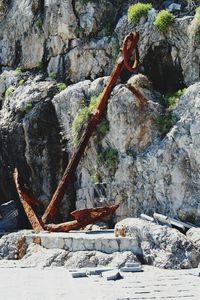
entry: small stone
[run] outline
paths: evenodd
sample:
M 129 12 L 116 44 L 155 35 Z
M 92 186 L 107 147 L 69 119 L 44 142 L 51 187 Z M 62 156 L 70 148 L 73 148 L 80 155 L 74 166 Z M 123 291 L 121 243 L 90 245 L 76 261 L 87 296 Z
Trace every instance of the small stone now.
M 102 277 L 107 279 L 108 280 L 118 280 L 123 278 L 119 272 L 118 270 L 111 270 L 113 271 L 108 271 L 103 273 L 102 276 Z
M 120 268 L 120 271 L 123 272 L 141 272 L 142 270 L 141 266 L 135 267 L 125 267 L 127 266 Z
M 125 267 L 141 267 L 141 264 L 137 262 L 132 263 L 128 262 L 125 264 Z
M 87 270 L 87 275 L 100 275 L 104 272 L 107 272 L 113 270 L 110 268 L 95 268 Z
M 180 11 L 181 9 L 181 4 L 173 3 L 170 5 L 169 4 L 168 10 L 171 12 Z
M 75 271 L 77 272 L 72 272 L 71 274 L 73 278 L 78 278 L 87 277 L 86 271 Z

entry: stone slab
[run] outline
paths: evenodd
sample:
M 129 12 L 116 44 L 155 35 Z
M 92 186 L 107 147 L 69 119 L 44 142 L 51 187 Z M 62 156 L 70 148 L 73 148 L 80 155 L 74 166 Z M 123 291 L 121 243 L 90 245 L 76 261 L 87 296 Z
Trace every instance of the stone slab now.
M 127 266 L 120 268 L 120 271 L 123 272 L 141 272 L 142 270 L 141 266 L 137 267 L 125 267 Z
M 87 275 L 85 271 L 74 271 L 76 272 L 72 272 L 71 274 L 73 278 L 78 278 L 87 277 Z
M 52 232 L 54 233 L 45 232 L 47 231 L 41 232 L 36 232 L 29 230 L 19 232 L 20 237 L 24 235 L 27 245 L 29 245 L 34 242 L 38 243 L 42 246 L 48 249 L 58 248 L 59 249 L 63 249 L 74 252 L 79 251 L 98 251 L 103 252 L 109 254 L 116 252 L 130 251 L 136 255 L 140 255 L 141 253 L 140 247 L 139 247 L 137 239 L 130 237 L 122 237 L 116 238 L 112 232 L 106 233 L 102 232 L 102 233 L 87 234 L 80 232 L 58 233 Z
M 125 265 L 125 267 L 141 267 L 141 264 L 136 262 L 132 263 L 131 262 L 127 262 Z

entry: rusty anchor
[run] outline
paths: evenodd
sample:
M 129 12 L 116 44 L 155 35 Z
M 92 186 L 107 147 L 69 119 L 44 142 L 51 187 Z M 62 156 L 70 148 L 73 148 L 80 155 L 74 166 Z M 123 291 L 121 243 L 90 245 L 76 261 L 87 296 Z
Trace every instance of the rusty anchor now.
M 75 172 L 87 146 L 90 138 L 96 129 L 106 106 L 109 97 L 123 69 L 125 69 L 129 72 L 133 72 L 139 65 L 139 54 L 137 45 L 139 40 L 139 33 L 135 32 L 131 32 L 125 37 L 121 51 L 116 64 L 100 97 L 95 108 L 90 117 L 87 127 L 80 140 L 76 150 L 72 156 L 67 166 L 55 192 L 41 219 L 37 217 L 34 211 L 33 206 L 36 200 L 32 193 L 26 189 L 22 182 L 17 169 L 14 172 L 14 179 L 17 191 L 20 199 L 31 225 L 34 230 L 40 230 L 45 229 L 51 231 L 63 231 L 67 232 L 73 229 L 78 229 L 95 221 L 100 220 L 105 216 L 112 215 L 118 207 L 118 205 L 89 209 L 72 212 L 71 214 L 76 220 L 69 222 L 58 224 L 48 224 L 53 221 L 60 203 L 65 193 L 66 188 L 68 184 L 72 179 Z M 131 57 L 133 60 L 133 65 L 131 62 Z M 75 217 L 79 216 L 78 219 Z

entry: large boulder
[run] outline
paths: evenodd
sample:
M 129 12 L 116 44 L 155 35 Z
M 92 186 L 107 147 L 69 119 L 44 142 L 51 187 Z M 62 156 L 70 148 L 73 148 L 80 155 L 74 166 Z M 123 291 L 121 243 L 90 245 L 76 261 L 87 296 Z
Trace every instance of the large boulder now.
M 199 252 L 200 250 L 200 228 L 192 228 L 188 230 L 186 234 L 188 239 L 198 250 Z
M 74 268 L 93 267 L 97 267 L 104 266 L 115 267 L 119 268 L 125 265 L 126 262 L 136 262 L 138 261 L 136 257 L 133 253 L 129 251 L 121 252 L 115 252 L 111 254 L 107 254 L 102 252 L 96 251 L 79 251 L 75 252 L 70 252 L 64 265 L 68 268 Z
M 163 226 L 147 221 L 135 218 L 127 218 L 117 223 L 116 225 L 119 228 L 123 225 L 126 231 L 126 235 L 132 237 L 137 238 L 140 245 L 144 261 L 148 264 L 158 267 L 162 268 L 171 269 L 176 269 L 193 268 L 198 267 L 200 260 L 200 253 L 194 246 L 187 238 L 186 236 L 178 231 L 167 226 Z

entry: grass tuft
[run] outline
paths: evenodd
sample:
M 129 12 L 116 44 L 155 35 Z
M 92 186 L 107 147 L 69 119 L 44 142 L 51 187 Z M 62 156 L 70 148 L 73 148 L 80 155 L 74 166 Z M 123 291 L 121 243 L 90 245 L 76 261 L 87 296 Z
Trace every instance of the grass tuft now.
M 153 23 L 157 30 L 161 33 L 167 33 L 169 28 L 172 24 L 174 21 L 175 17 L 167 10 L 163 10 L 159 12 L 156 17 L 154 23 Z
M 141 17 L 143 17 L 147 18 L 149 10 L 151 10 L 152 6 L 152 4 L 150 3 L 145 4 L 143 3 L 138 2 L 138 3 L 131 5 L 128 9 L 128 21 L 130 22 L 134 22 L 138 23 L 140 21 Z

